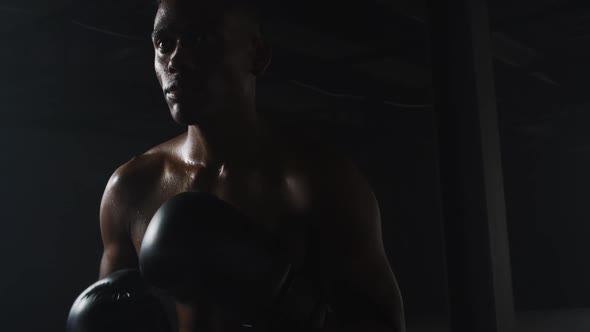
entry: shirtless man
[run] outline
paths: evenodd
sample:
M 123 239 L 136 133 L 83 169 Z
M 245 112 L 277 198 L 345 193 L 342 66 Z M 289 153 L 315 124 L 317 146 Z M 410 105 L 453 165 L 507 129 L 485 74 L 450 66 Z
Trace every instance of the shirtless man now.
M 188 128 L 186 132 L 135 157 L 117 169 L 108 182 L 101 202 L 100 221 L 104 250 L 100 267 L 100 278 L 122 268 L 137 268 L 139 251 L 146 228 L 158 208 L 166 201 L 177 194 L 188 191 L 209 192 L 239 209 L 288 245 L 294 262 L 299 259 L 313 281 L 326 286 L 328 306 L 334 308 L 328 315 L 324 331 L 405 331 L 401 296 L 382 244 L 379 208 L 370 186 L 351 162 L 315 144 L 303 144 L 298 136 L 289 138 L 277 134 L 256 111 L 256 80 L 270 62 L 271 48 L 261 35 L 255 11 L 243 0 L 161 0 L 156 14 L 152 39 L 155 52 L 155 71 L 174 121 Z M 176 308 L 180 332 L 224 330 L 206 303 L 188 304 L 178 302 Z

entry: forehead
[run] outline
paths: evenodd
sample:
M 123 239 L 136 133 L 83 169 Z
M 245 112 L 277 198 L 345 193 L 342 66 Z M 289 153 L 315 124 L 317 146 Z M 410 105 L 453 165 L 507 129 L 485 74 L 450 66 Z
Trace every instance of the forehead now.
M 208 1 L 204 0 L 162 0 L 158 9 L 154 22 L 154 28 L 167 26 L 183 30 L 193 28 L 209 28 L 223 25 L 229 13 L 225 1 L 213 0 Z

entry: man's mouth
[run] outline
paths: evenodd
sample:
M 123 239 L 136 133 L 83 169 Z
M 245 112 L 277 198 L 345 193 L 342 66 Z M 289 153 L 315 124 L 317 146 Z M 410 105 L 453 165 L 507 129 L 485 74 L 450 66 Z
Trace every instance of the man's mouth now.
M 201 95 L 205 91 L 203 85 L 197 84 L 193 81 L 189 82 L 180 80 L 175 80 L 170 82 L 164 89 L 165 97 L 170 101 L 176 102 L 189 96 Z
M 179 98 L 181 91 L 181 90 L 180 86 L 178 82 L 172 82 L 165 90 L 166 97 L 172 100 L 176 100 Z

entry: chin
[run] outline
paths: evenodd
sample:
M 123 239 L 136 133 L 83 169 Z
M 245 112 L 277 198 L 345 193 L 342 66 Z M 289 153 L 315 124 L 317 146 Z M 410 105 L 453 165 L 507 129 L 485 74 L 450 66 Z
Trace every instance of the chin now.
M 176 110 L 172 109 L 171 111 L 171 115 L 175 123 L 185 126 L 194 125 L 195 123 L 193 117 L 190 117 L 186 114 L 180 110 Z
M 203 109 L 200 107 L 187 107 L 176 104 L 170 107 L 171 116 L 176 123 L 186 126 L 195 125 L 199 124 L 200 120 L 203 115 L 201 111 L 199 111 Z

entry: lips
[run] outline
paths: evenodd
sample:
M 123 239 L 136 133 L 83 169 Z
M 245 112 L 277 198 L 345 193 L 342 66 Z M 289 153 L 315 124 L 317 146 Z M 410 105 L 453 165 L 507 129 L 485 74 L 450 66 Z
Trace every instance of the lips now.
M 173 80 L 167 85 L 165 86 L 164 91 L 166 99 L 172 102 L 179 102 L 188 97 L 195 97 L 199 96 L 203 94 L 205 90 L 204 85 L 194 80 L 189 81 L 178 78 Z
M 172 81 L 171 83 L 167 85 L 168 86 L 164 89 L 166 93 L 178 90 L 180 85 L 179 82 L 180 81 Z
M 178 100 L 182 91 L 181 84 L 177 81 L 173 81 L 164 89 L 166 97 L 171 100 Z

